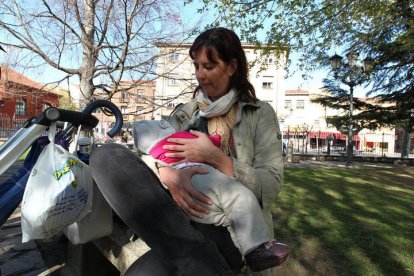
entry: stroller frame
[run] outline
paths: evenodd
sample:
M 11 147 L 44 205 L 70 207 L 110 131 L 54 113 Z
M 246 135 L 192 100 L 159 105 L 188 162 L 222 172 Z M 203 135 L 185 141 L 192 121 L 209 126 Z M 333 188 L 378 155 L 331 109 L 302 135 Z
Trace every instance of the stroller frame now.
M 123 124 L 123 119 L 122 114 L 118 108 L 111 102 L 103 100 L 98 100 L 93 102 L 92 102 L 81 112 L 67 110 L 51 107 L 44 111 L 40 116 L 29 119 L 22 128 L 15 132 L 0 148 L 0 175 L 4 173 L 9 167 L 15 163 L 18 159 L 32 144 L 39 137 L 47 130 L 51 123 L 57 121 L 68 122 L 69 124 L 67 128 L 63 131 L 65 140 L 70 138 L 75 128 L 81 125 L 93 128 L 98 124 L 99 120 L 91 114 L 95 109 L 103 107 L 110 109 L 115 116 L 116 122 L 114 126 L 107 134 L 108 136 L 113 137 L 119 132 Z

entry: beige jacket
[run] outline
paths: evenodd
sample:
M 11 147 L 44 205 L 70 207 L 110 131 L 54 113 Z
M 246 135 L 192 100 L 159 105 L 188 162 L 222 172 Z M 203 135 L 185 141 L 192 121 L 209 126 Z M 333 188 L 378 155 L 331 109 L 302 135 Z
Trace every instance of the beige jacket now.
M 257 101 L 255 104 L 242 102 L 239 102 L 239 107 L 235 125 L 233 129 L 233 138 L 237 156 L 233 160 L 235 178 L 244 185 L 253 191 L 262 207 L 263 213 L 268 229 L 268 234 L 269 238 L 273 238 L 273 222 L 271 212 L 271 208 L 276 196 L 282 187 L 283 181 L 283 164 L 281 134 L 276 115 L 272 107 L 267 102 Z M 190 119 L 192 115 L 197 109 L 197 104 L 194 99 L 188 103 L 181 106 L 172 114 L 168 120 L 173 127 L 178 130 L 186 130 Z

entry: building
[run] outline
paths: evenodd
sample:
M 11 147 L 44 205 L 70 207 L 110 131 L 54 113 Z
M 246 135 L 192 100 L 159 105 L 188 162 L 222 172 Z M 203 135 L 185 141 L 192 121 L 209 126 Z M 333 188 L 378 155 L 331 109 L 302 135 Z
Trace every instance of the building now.
M 284 135 L 284 142 L 293 144 L 294 151 L 299 152 L 303 152 L 318 151 L 320 148 L 320 153 L 326 152 L 328 143 L 329 142 L 333 152 L 338 152 L 345 153 L 345 149 L 347 144 L 347 135 L 340 132 L 335 128 L 327 124 L 326 119 L 328 117 L 338 115 L 338 110 L 326 108 L 316 103 L 312 103 L 310 99 L 323 95 L 323 91 L 317 90 L 313 91 L 303 90 L 285 90 L 284 113 L 283 123 L 282 127 Z M 355 133 L 353 138 L 356 153 L 372 153 L 378 155 L 399 155 L 396 151 L 396 137 L 394 128 L 384 128 L 374 131 L 367 129 L 362 129 L 359 133 Z M 366 101 L 372 101 L 372 99 L 362 99 Z
M 60 95 L 52 90 L 11 69 L 7 67 L 0 67 L 0 127 L 3 129 L 15 129 L 19 128 L 30 118 L 40 115 L 46 108 L 51 106 L 55 107 L 59 106 L 59 101 Z
M 154 111 L 156 108 L 154 97 L 155 91 L 155 81 L 150 81 L 141 80 L 137 81 L 122 81 L 111 99 L 112 102 L 119 108 L 123 115 L 124 124 L 123 125 L 123 131 L 131 135 L 133 121 L 143 120 L 144 119 L 149 120 L 154 119 Z M 100 121 L 100 123 L 97 128 L 97 136 L 103 138 L 113 125 L 115 121 L 114 116 L 110 116 L 99 110 L 97 110 L 93 115 L 97 117 Z M 97 98 L 105 98 L 103 93 L 96 93 Z
M 159 52 L 159 57 L 157 60 L 157 75 L 158 75 L 155 98 L 161 108 L 155 112 L 155 119 L 163 118 L 169 115 L 173 110 L 177 104 L 187 102 L 192 98 L 193 92 L 197 85 L 195 74 L 194 66 L 188 52 L 191 44 L 171 44 L 159 43 L 157 45 Z M 251 65 L 249 79 L 255 88 L 257 97 L 262 100 L 267 102 L 276 110 L 278 110 L 278 118 L 282 119 L 284 115 L 283 110 L 285 83 L 285 77 L 286 73 L 284 68 L 285 62 L 285 55 L 279 58 L 273 53 L 263 56 L 264 49 L 258 48 L 253 45 L 243 44 L 247 59 Z

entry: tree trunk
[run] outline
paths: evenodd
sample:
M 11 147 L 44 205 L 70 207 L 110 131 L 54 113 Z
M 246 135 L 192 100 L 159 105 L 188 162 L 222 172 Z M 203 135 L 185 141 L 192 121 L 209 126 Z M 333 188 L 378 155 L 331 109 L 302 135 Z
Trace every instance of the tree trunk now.
M 95 45 L 94 37 L 95 27 L 95 0 L 84 0 L 84 30 L 82 34 L 83 59 L 82 64 L 80 68 L 80 88 L 83 98 L 81 101 L 81 105 L 84 105 L 90 102 L 94 91 L 93 81 L 93 77 L 95 72 L 96 67 L 95 66 L 98 54 Z

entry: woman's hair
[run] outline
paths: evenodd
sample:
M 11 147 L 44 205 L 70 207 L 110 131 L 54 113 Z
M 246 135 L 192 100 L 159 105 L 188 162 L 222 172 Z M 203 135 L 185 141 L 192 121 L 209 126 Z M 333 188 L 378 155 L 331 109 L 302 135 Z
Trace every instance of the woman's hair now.
M 222 60 L 225 64 L 230 65 L 234 58 L 237 62 L 237 67 L 235 72 L 230 79 L 230 87 L 235 89 L 238 94 L 240 100 L 247 102 L 255 102 L 257 99 L 253 85 L 248 81 L 248 68 L 246 56 L 241 44 L 239 37 L 231 30 L 221 27 L 206 30 L 197 37 L 193 43 L 189 51 L 190 58 L 194 59 L 198 51 L 205 49 L 207 57 L 211 62 L 217 62 L 217 61 L 213 51 L 218 54 L 218 58 Z M 195 91 L 193 97 L 200 87 L 198 86 Z

